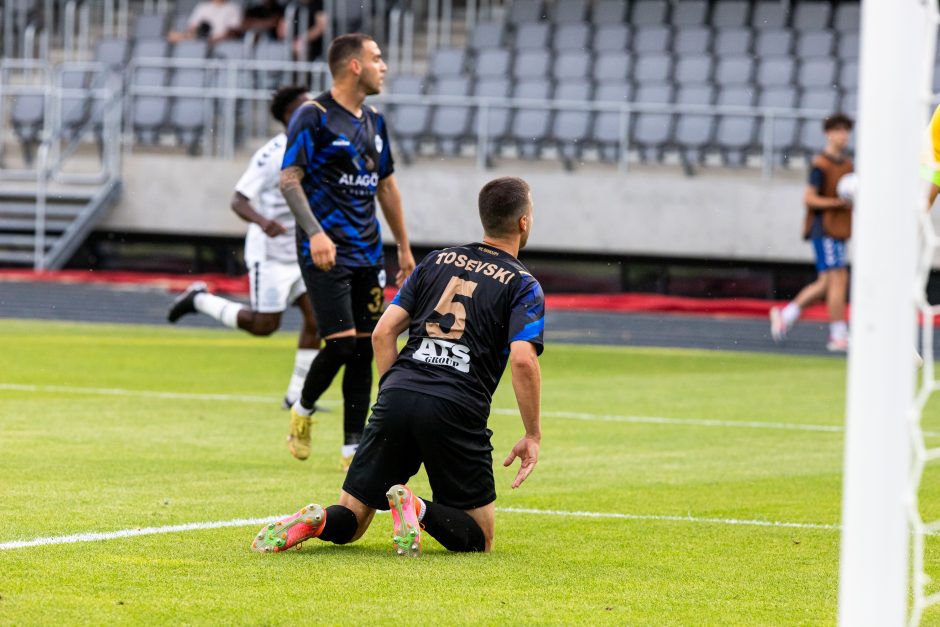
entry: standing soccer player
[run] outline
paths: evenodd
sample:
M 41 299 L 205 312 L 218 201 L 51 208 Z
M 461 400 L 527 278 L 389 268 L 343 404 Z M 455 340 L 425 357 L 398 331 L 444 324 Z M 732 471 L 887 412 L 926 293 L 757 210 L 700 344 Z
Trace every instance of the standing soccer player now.
M 493 544 L 496 495 L 488 420 L 492 396 L 508 362 L 512 370 L 512 383 L 525 432 L 503 463 L 508 467 L 517 456 L 522 464 L 511 486 L 517 489 L 535 468 L 540 447 L 540 372 L 538 356 L 543 351 L 544 297 L 538 282 L 515 257 L 527 241 L 532 225 L 532 201 L 528 185 L 519 178 L 502 178 L 489 182 L 479 193 L 479 210 L 484 232 L 483 241 L 430 253 L 406 282 L 377 325 L 372 339 L 381 380 L 379 395 L 359 449 L 348 472 L 338 504 L 324 508 L 313 503 L 288 518 L 261 529 L 251 545 L 256 552 L 280 552 L 314 537 L 342 545 L 362 537 L 378 509 L 392 509 L 393 539 L 399 555 L 419 555 L 422 535 L 424 530 L 450 551 L 489 551 Z M 435 501 L 419 498 L 405 485 L 424 463 Z M 406 329 L 410 332 L 406 346 L 398 353 L 397 338 Z
M 393 174 L 394 169 L 385 119 L 372 107 L 364 106 L 365 97 L 379 93 L 387 70 L 378 45 L 366 34 L 347 34 L 334 39 L 327 55 L 334 86 L 299 109 L 288 127 L 288 146 L 282 165 L 281 190 L 297 222 L 297 254 L 325 346 L 312 363 L 299 400 L 292 407 L 288 447 L 293 456 L 304 461 L 310 454 L 311 415 L 320 396 L 327 390 L 340 368 L 345 366 L 342 384 L 344 403 L 344 442 L 341 449 L 341 466 L 347 469 L 362 436 L 371 396 L 373 351 L 370 336 L 384 309 L 385 276 L 382 244 L 375 206 L 376 197 L 398 245 L 399 285 L 416 267 L 405 229 L 399 190 Z
M 771 333 L 775 342 L 781 342 L 799 318 L 803 309 L 816 301 L 826 299 L 831 323 L 827 348 L 830 352 L 845 352 L 848 348 L 848 329 L 845 314 L 848 285 L 848 273 L 846 265 L 846 241 L 851 236 L 852 204 L 840 198 L 836 191 L 839 179 L 854 170 L 854 165 L 846 152 L 854 121 L 840 113 L 827 118 L 823 124 L 826 140 L 825 150 L 814 157 L 805 193 L 806 213 L 803 236 L 812 242 L 816 257 L 817 280 L 802 289 L 794 300 L 781 309 L 775 307 L 770 310 Z
M 257 336 L 269 336 L 279 328 L 283 312 L 292 304 L 299 306 L 303 316 L 294 369 L 284 401 L 286 410 L 298 399 L 310 365 L 318 353 L 320 337 L 297 261 L 293 217 L 279 189 L 281 164 L 287 141 L 285 133 L 279 133 L 254 154 L 246 170 L 236 184 L 231 209 L 249 224 L 245 242 L 245 262 L 249 269 L 250 307 L 208 293 L 205 283 L 194 283 L 174 301 L 168 313 L 169 322 L 174 323 L 185 315 L 198 312 L 210 316 L 230 328 L 239 328 Z M 286 127 L 293 114 L 310 96 L 306 87 L 291 86 L 281 88 L 274 94 L 271 104 L 271 116 Z M 256 197 L 259 204 L 257 210 L 250 202 Z

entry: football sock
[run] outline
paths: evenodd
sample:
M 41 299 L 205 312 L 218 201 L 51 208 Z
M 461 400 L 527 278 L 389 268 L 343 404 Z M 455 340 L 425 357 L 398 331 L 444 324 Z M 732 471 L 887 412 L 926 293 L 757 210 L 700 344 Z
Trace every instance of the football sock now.
M 355 351 L 356 341 L 355 337 L 341 337 L 326 340 L 324 347 L 319 352 L 311 364 L 304 383 L 299 403 L 306 409 L 312 409 L 319 398 L 331 384 L 341 366 L 347 362 Z
M 781 317 L 786 326 L 789 327 L 796 323 L 801 314 L 801 307 L 794 302 L 789 302 L 783 309 L 781 313 Z
M 358 442 L 353 444 L 345 444 L 341 446 L 341 456 L 346 457 L 353 456 L 356 452 L 358 448 Z
M 349 509 L 341 505 L 331 505 L 325 509 L 326 517 L 323 528 L 318 537 L 319 539 L 337 544 L 346 544 L 350 542 L 355 535 L 358 527 L 358 522 L 354 513 Z
M 232 328 L 237 328 L 237 320 L 238 312 L 244 307 L 240 304 L 208 293 L 199 293 L 194 298 L 193 303 L 196 310 L 217 320 L 227 327 Z
M 296 352 L 294 368 L 285 397 L 292 403 L 299 399 L 304 382 L 312 362 L 318 353 L 318 349 L 308 349 L 298 348 Z
M 423 521 L 425 515 L 427 510 L 427 506 L 423 499 L 418 498 L 420 497 L 415 497 L 416 502 L 419 506 L 417 512 L 416 510 L 416 515 L 419 522 Z
M 369 409 L 371 392 L 373 351 L 370 337 L 356 339 L 354 353 L 346 364 L 342 385 L 342 389 L 344 401 L 344 422 L 345 444 L 357 444 L 361 439 Z
M 425 530 L 449 551 L 462 552 L 484 552 L 486 543 L 484 533 L 474 519 L 462 510 L 428 501 L 422 499 L 426 507 L 422 520 Z
M 830 323 L 830 336 L 832 339 L 839 340 L 847 339 L 848 335 L 848 327 L 846 321 L 836 321 Z

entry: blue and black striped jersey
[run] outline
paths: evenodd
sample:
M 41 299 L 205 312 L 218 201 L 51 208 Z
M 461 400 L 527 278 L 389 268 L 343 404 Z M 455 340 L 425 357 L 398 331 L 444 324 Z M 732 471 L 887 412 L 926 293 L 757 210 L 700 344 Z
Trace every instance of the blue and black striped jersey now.
M 391 304 L 405 308 L 411 318 L 408 342 L 380 383 L 381 388 L 398 388 L 416 391 L 451 400 L 478 413 L 484 421 L 489 415 L 491 400 L 508 360 L 510 344 L 515 341 L 529 341 L 540 355 L 543 349 L 544 319 L 544 295 L 538 282 L 517 259 L 505 252 L 481 242 L 430 252 L 407 280 Z
M 334 100 L 330 92 L 325 92 L 303 106 L 294 114 L 288 129 L 288 139 L 282 169 L 297 167 L 304 169 L 303 187 L 314 215 L 336 246 L 336 264 L 351 267 L 371 267 L 384 265 L 380 228 L 376 215 L 375 196 L 378 182 L 393 173 L 394 168 L 385 120 L 373 107 L 363 106 L 362 116 L 358 118 Z M 298 228 L 298 252 L 302 263 L 312 264 L 307 236 Z

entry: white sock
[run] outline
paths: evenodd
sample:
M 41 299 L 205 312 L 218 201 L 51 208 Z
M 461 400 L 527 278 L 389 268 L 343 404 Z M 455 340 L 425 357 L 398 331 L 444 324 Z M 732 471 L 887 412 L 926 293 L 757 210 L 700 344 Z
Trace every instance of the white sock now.
M 292 408 L 298 415 L 306 417 L 313 413 L 313 408 L 307 408 L 302 405 L 299 399 L 292 405 Z
M 341 455 L 344 457 L 349 457 L 354 455 L 358 448 L 358 444 L 344 444 L 341 448 Z
M 299 399 L 301 394 L 306 377 L 312 362 L 320 351 L 317 349 L 308 349 L 298 348 L 296 352 L 294 369 L 286 393 L 286 399 L 291 403 Z
M 797 322 L 801 314 L 801 308 L 796 303 L 791 301 L 783 309 L 781 313 L 782 320 L 787 327 L 790 327 Z
M 842 340 L 848 338 L 848 327 L 846 321 L 835 321 L 830 323 L 830 337 L 835 340 Z
M 194 299 L 194 305 L 196 310 L 217 320 L 227 327 L 232 328 L 237 328 L 237 320 L 238 312 L 244 307 L 240 304 L 208 293 L 202 293 L 196 295 Z
M 422 521 L 424 516 L 426 512 L 426 505 L 424 501 L 418 497 L 415 497 L 420 504 L 420 510 L 417 516 L 418 522 Z

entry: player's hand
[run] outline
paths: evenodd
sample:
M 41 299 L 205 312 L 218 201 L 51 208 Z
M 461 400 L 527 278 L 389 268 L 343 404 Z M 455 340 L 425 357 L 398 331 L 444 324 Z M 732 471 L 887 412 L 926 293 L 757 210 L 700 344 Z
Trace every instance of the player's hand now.
M 398 252 L 399 271 L 396 275 L 396 285 L 400 287 L 404 282 L 412 273 L 416 266 L 415 260 L 412 254 L 410 247 L 399 247 Z
M 287 233 L 287 229 L 282 224 L 275 220 L 268 220 L 263 224 L 261 225 L 263 232 L 270 237 L 276 237 Z
M 336 250 L 335 245 L 325 233 L 319 232 L 309 238 L 311 254 L 314 264 L 320 269 L 324 271 L 329 271 L 335 266 L 336 258 Z
M 509 455 L 503 463 L 504 467 L 509 467 L 517 457 L 520 459 L 521 465 L 513 482 L 511 487 L 514 489 L 519 487 L 531 473 L 536 466 L 540 447 L 539 439 L 527 435 L 520 440 L 512 449 Z

